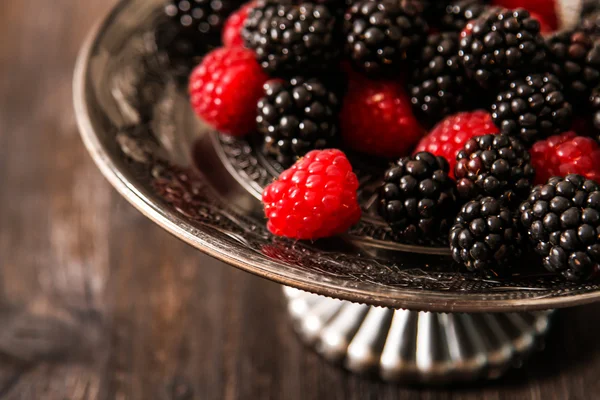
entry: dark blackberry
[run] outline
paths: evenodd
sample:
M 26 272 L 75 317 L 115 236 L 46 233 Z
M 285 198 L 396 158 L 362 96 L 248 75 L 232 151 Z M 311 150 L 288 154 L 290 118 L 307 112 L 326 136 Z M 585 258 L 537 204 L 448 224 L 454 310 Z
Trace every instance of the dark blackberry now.
M 244 3 L 240 0 L 170 0 L 164 9 L 167 16 L 187 32 L 194 34 L 198 37 L 203 38 L 208 34 L 213 34 L 218 38 L 225 21 L 230 14 Z
M 456 211 L 456 196 L 455 183 L 448 175 L 449 164 L 443 157 L 437 157 L 427 152 L 421 152 L 412 157 L 403 157 L 385 173 L 384 181 L 379 194 L 379 213 L 388 223 L 395 233 L 399 234 L 404 240 L 431 239 L 436 239 L 447 235 Z
M 518 137 L 525 143 L 530 145 L 549 136 L 565 132 L 572 124 L 572 105 L 566 101 L 563 92 L 563 86 L 555 75 L 546 73 L 529 75 L 524 78 L 511 82 L 507 90 L 499 94 L 491 108 L 493 121 L 500 129 L 502 133 Z
M 344 20 L 344 32 L 346 39 L 346 51 L 355 66 L 369 74 L 382 74 L 391 75 L 400 73 L 402 64 L 424 42 L 426 33 L 426 24 L 411 0 L 364 0 L 353 3 L 350 9 L 346 12 Z
M 594 41 L 591 36 L 581 30 L 555 33 L 547 39 L 548 55 L 551 71 L 558 77 L 565 87 L 565 93 L 568 100 L 574 105 L 582 105 L 590 94 L 591 90 L 600 84 L 600 41 Z
M 410 88 L 411 100 L 415 113 L 424 125 L 431 127 L 446 116 L 461 110 L 465 102 L 465 91 L 466 79 L 463 69 L 457 54 L 459 38 L 458 33 L 450 32 L 430 35 L 420 55 L 415 62 L 413 75 L 410 81 Z
M 452 256 L 456 262 L 463 263 L 471 271 L 482 273 L 486 275 L 497 276 L 506 275 L 521 255 L 522 244 L 523 240 L 516 221 L 509 208 L 505 207 L 500 200 L 490 197 L 485 197 L 478 200 L 473 200 L 465 204 L 460 211 L 450 232 L 450 244 Z
M 272 3 L 272 0 L 258 0 L 255 8 L 251 10 L 245 22 L 242 34 L 246 47 L 255 51 L 257 59 L 264 70 L 272 76 L 290 76 L 312 72 L 322 71 L 336 64 L 340 55 L 339 44 L 336 39 L 336 18 L 326 6 L 309 3 L 305 2 L 297 5 Z
M 492 88 L 499 87 L 512 80 L 529 72 L 539 70 L 545 59 L 545 44 L 540 32 L 540 25 L 538 21 L 530 16 L 528 11 L 521 9 L 514 10 L 502 9 L 495 9 L 485 13 L 467 25 L 461 36 L 459 55 L 468 74 L 473 79 L 483 88 Z
M 543 258 L 543 264 L 549 271 L 559 273 L 568 280 L 575 281 L 583 281 L 593 278 L 598 272 L 600 265 L 600 186 L 594 181 L 586 180 L 583 176 L 572 174 L 565 177 L 553 177 L 544 185 L 538 185 L 532 191 L 528 199 L 521 206 L 521 222 L 527 230 L 529 238 L 535 249 Z
M 268 81 L 265 85 L 265 96 L 259 100 L 258 105 L 257 125 L 258 131 L 264 135 L 265 152 L 276 157 L 279 162 L 286 166 L 290 165 L 310 150 L 336 147 L 338 143 L 338 123 L 339 103 L 338 96 L 330 90 L 318 79 L 314 78 L 306 79 L 296 77 L 286 82 L 279 80 Z
M 489 10 L 489 6 L 480 0 L 459 0 L 447 5 L 445 12 L 441 20 L 441 25 L 442 29 L 448 31 L 461 32 L 469 21 L 473 20 L 481 16 L 485 11 Z
M 455 174 L 459 196 L 466 200 L 474 199 L 479 196 L 489 196 L 499 199 L 509 206 L 514 205 L 526 198 L 529 192 L 535 173 L 534 169 L 530 162 L 530 156 L 526 148 L 518 139 L 503 134 L 478 136 L 467 141 L 463 149 L 458 153 Z

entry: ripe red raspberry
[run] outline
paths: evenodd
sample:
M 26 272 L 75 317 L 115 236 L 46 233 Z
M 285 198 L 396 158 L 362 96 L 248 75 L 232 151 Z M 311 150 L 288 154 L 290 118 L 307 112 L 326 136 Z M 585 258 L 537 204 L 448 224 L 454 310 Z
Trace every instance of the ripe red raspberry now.
M 263 84 L 269 79 L 257 62 L 253 51 L 240 47 L 216 49 L 207 55 L 202 62 L 192 73 L 189 84 L 190 101 L 195 112 L 206 122 L 221 132 L 237 136 L 241 136 L 253 130 L 255 126 L 256 110 L 256 105 L 259 99 L 263 94 Z
M 241 35 L 241 31 L 251 9 L 254 5 L 254 2 L 248 2 L 240 7 L 240 8 L 229 16 L 225 23 L 222 34 L 222 40 L 225 47 L 243 47 L 244 43 Z
M 268 219 L 267 227 L 273 234 L 298 239 L 315 239 L 333 236 L 345 232 L 360 219 L 361 211 L 357 199 L 358 180 L 345 154 L 338 149 L 313 150 L 297 161 L 290 169 L 283 172 L 276 181 L 265 188 L 262 195 L 265 213 Z
M 574 132 L 567 132 L 560 135 L 552 136 L 545 140 L 536 142 L 532 147 L 530 151 L 532 164 L 536 171 L 535 184 L 542 184 L 547 182 L 550 177 L 557 176 L 565 176 L 569 174 L 579 174 L 600 183 L 600 147 L 596 141 L 588 137 L 577 136 Z
M 413 114 L 410 99 L 405 91 L 401 82 L 395 81 L 387 81 L 371 80 L 350 72 L 349 77 L 348 90 L 344 98 L 340 119 L 341 132 L 344 142 L 348 147 L 361 152 L 383 157 L 394 158 L 405 156 L 424 134 L 423 128 L 419 124 Z
M 488 134 L 496 134 L 500 131 L 494 124 L 491 116 L 488 112 L 481 110 L 470 112 L 462 112 L 447 117 L 436 125 L 431 132 L 420 141 L 416 147 L 415 154 L 424 151 L 429 152 L 435 155 L 444 157 L 448 162 L 450 166 L 450 176 L 454 177 L 454 170 L 458 153 L 464 146 L 469 139 L 476 136 L 482 136 Z
M 558 0 L 493 0 L 492 5 L 498 6 L 511 9 L 523 8 L 529 11 L 532 16 L 540 22 L 541 28 L 545 24 L 549 27 L 551 31 L 556 30 L 559 25 L 559 20 L 557 12 L 557 4 Z

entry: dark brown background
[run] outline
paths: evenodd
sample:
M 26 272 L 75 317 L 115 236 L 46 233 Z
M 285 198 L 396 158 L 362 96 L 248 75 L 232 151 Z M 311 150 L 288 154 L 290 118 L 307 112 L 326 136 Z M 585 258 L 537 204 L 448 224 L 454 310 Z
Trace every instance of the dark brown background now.
M 524 369 L 514 371 L 504 380 L 462 387 L 432 389 L 389 385 L 350 375 L 327 364 L 298 343 L 288 323 L 279 287 L 213 260 L 177 241 L 134 210 L 109 187 L 89 158 L 79 139 L 71 104 L 71 80 L 75 56 L 87 30 L 116 0 L 0 0 L 0 398 L 7 399 L 336 399 L 600 399 L 600 325 L 597 320 L 600 307 L 592 306 L 561 312 L 545 352 L 536 356 Z

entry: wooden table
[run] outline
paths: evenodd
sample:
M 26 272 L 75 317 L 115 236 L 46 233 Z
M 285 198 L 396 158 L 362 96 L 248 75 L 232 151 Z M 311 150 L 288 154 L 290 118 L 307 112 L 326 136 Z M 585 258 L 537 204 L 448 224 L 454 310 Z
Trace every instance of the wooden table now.
M 350 375 L 328 364 L 299 344 L 288 322 L 279 287 L 210 259 L 168 235 L 128 205 L 103 179 L 81 144 L 72 110 L 71 83 L 74 61 L 84 36 L 95 20 L 110 8 L 116 0 L 1 0 L 0 5 L 0 357 L 0 399 L 287 399 L 600 399 L 600 305 L 580 308 L 559 314 L 545 352 L 535 356 L 528 366 L 499 381 L 459 387 L 435 389 L 389 385 Z

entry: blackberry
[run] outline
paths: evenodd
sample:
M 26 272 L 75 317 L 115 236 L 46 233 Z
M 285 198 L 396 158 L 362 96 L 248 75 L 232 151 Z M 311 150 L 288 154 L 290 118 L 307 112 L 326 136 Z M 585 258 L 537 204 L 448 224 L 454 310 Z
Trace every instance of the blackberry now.
M 461 36 L 459 55 L 469 76 L 477 82 L 482 88 L 490 88 L 499 87 L 518 77 L 539 69 L 545 61 L 545 44 L 540 32 L 540 25 L 538 21 L 530 16 L 528 11 L 521 9 L 514 10 L 502 9 L 493 9 L 489 13 L 485 13 L 467 25 Z
M 165 14 L 185 31 L 198 37 L 203 38 L 208 34 L 212 34 L 218 38 L 225 21 L 230 14 L 243 4 L 242 0 L 170 0 L 165 7 Z
M 491 107 L 493 120 L 503 134 L 519 137 L 525 144 L 532 144 L 549 136 L 565 132 L 572 124 L 572 107 L 570 103 L 566 102 L 562 85 L 556 76 L 547 73 L 545 74 L 534 74 L 510 83 L 508 89 L 498 95 L 496 101 Z
M 346 13 L 344 19 L 344 32 L 346 39 L 346 51 L 356 67 L 369 74 L 384 74 L 388 75 L 397 74 L 401 71 L 401 64 L 417 50 L 424 41 L 426 33 L 426 24 L 411 0 L 362 0 L 354 3 Z
M 259 63 L 266 72 L 274 76 L 293 76 L 298 73 L 320 72 L 336 64 L 339 57 L 339 45 L 336 39 L 336 18 L 326 6 L 309 3 L 293 4 L 278 4 L 270 0 L 258 0 L 255 7 L 251 10 L 242 30 L 242 34 L 246 47 L 255 51 Z
M 574 105 L 581 105 L 589 95 L 592 89 L 600 84 L 600 41 L 594 41 L 591 36 L 581 30 L 560 32 L 552 35 L 547 39 L 548 55 L 551 70 L 561 81 L 565 87 L 565 93 L 569 101 Z
M 456 196 L 455 183 L 448 175 L 449 164 L 443 157 L 437 157 L 427 152 L 421 152 L 412 157 L 403 157 L 385 173 L 384 182 L 380 189 L 379 198 L 379 213 L 387 221 L 394 232 L 402 236 L 404 240 L 431 239 L 437 239 L 448 234 L 449 229 L 456 211 Z
M 513 216 L 509 208 L 505 207 L 500 200 L 490 197 L 485 197 L 478 200 L 473 200 L 465 204 L 460 211 L 450 232 L 450 246 L 453 259 L 459 263 L 463 263 L 471 271 L 483 273 L 486 275 L 499 276 L 507 274 L 513 264 L 520 257 L 523 239 L 518 227 L 517 221 Z
M 446 6 L 445 14 L 442 16 L 441 23 L 441 28 L 447 31 L 461 32 L 466 26 L 468 22 L 481 16 L 486 11 L 490 8 L 483 2 L 479 0 L 459 0 Z
M 600 267 L 600 186 L 594 181 L 586 180 L 583 176 L 572 174 L 565 177 L 553 177 L 544 185 L 538 185 L 531 192 L 530 197 L 521 205 L 520 212 L 521 222 L 527 230 L 528 236 L 537 253 L 543 257 L 543 264 L 549 271 L 559 273 L 569 281 L 583 281 L 593 278 L 597 273 Z
M 427 42 L 420 55 L 415 62 L 410 88 L 411 100 L 415 113 L 424 125 L 432 126 L 448 115 L 452 114 L 462 109 L 465 102 L 465 92 L 466 78 L 457 53 L 459 38 L 458 33 L 452 32 L 429 35 Z
M 535 173 L 530 161 L 530 156 L 526 148 L 518 139 L 503 134 L 478 136 L 467 141 L 463 149 L 458 153 L 455 174 L 459 196 L 464 199 L 468 200 L 481 196 L 489 196 L 499 199 L 509 206 L 516 204 L 528 196 Z
M 257 125 L 258 131 L 264 135 L 264 147 L 266 153 L 276 157 L 279 162 L 285 166 L 291 165 L 299 157 L 311 150 L 336 147 L 338 143 L 338 126 L 339 100 L 337 95 L 326 87 L 319 79 L 313 78 L 307 79 L 295 77 L 288 81 L 274 80 L 268 81 L 265 85 L 265 96 L 259 100 L 258 105 Z

